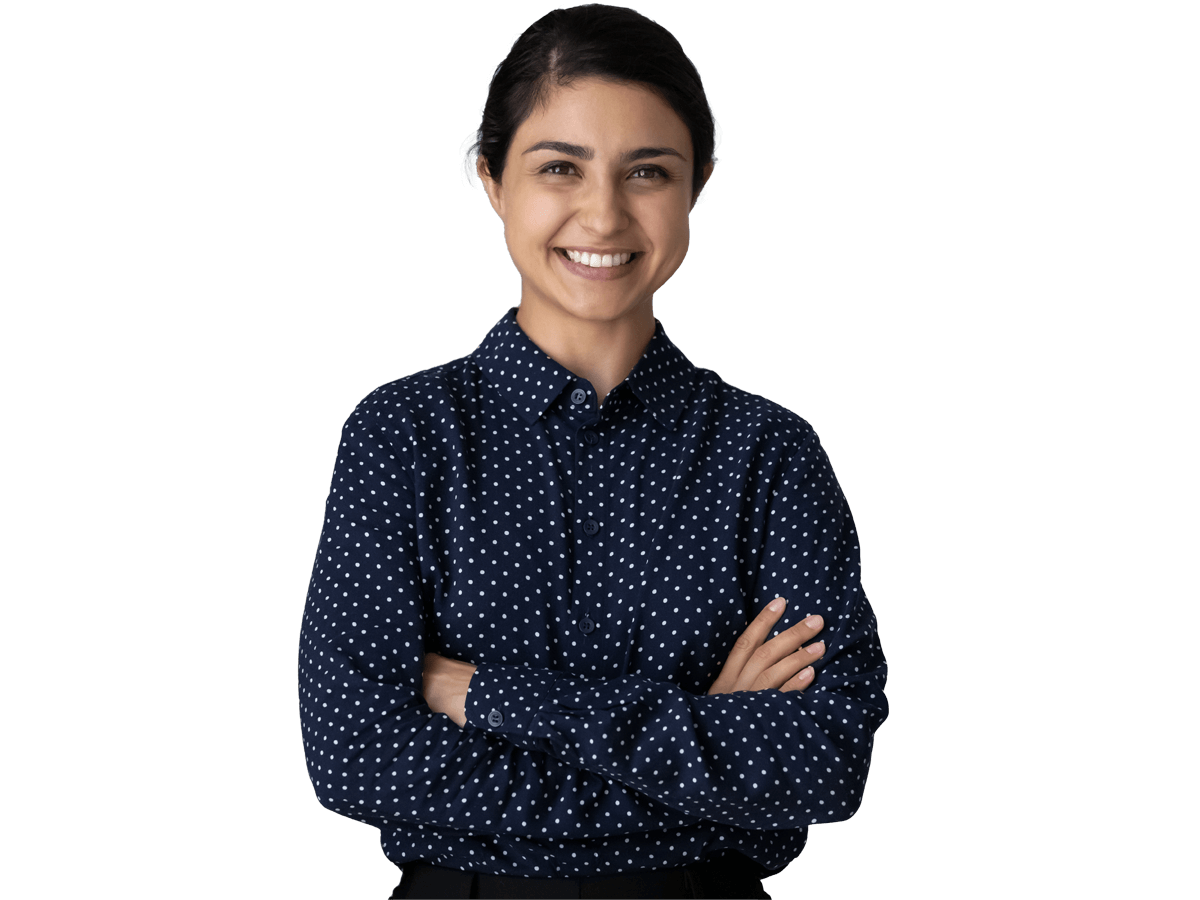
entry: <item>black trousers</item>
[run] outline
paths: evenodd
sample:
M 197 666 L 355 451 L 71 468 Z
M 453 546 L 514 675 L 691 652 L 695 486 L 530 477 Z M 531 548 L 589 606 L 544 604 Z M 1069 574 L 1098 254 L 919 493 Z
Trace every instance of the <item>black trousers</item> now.
M 745 856 L 726 850 L 726 856 L 676 868 L 626 873 L 620 875 L 576 878 L 546 878 L 515 876 L 500 876 L 436 866 L 423 861 L 408 862 L 402 865 L 403 877 L 389 900 L 408 900 L 415 898 L 510 898 L 514 900 L 563 900 L 567 898 L 593 898 L 597 900 L 617 900 L 621 898 L 722 898 L 726 900 L 771 900 L 758 877 L 747 869 Z

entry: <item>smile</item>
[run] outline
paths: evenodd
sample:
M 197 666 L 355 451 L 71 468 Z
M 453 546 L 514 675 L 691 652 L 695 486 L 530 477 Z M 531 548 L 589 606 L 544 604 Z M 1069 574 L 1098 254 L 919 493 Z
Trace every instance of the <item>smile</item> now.
M 558 252 L 575 263 L 593 268 L 610 268 L 627 264 L 639 254 L 633 252 L 606 254 L 590 253 L 560 248 L 556 248 Z
M 628 275 L 637 268 L 637 263 L 642 257 L 643 253 L 617 253 L 610 256 L 602 256 L 598 253 L 581 253 L 556 247 L 553 254 L 563 261 L 563 265 L 566 270 L 589 281 L 608 281 Z

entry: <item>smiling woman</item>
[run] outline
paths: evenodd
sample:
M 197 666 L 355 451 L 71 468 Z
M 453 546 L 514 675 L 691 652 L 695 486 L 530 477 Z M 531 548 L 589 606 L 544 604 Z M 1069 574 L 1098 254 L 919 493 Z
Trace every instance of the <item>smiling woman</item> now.
M 361 402 L 345 425 L 305 611 L 300 650 L 300 702 L 309 772 L 319 800 L 331 810 L 380 827 L 384 851 L 404 872 L 392 897 L 767 897 L 760 879 L 782 871 L 804 848 L 808 825 L 849 818 L 861 803 L 875 731 L 887 715 L 886 668 L 870 606 L 861 588 L 854 522 L 814 430 L 795 413 L 692 365 L 653 315 L 653 296 L 685 260 L 694 203 L 713 172 L 713 123 L 699 75 L 669 31 L 630 10 L 594 5 L 554 11 L 527 29 L 494 74 L 476 147 L 479 173 L 522 281 L 519 299 L 470 355 L 382 386 Z
M 653 295 L 682 264 L 689 244 L 688 218 L 698 192 L 692 185 L 692 141 L 685 123 L 657 93 L 638 84 L 613 82 L 591 77 L 551 88 L 512 137 L 502 182 L 490 176 L 487 160 L 481 156 L 478 167 L 493 207 L 503 220 L 508 249 L 521 276 L 522 290 L 517 322 L 532 340 L 565 366 L 591 380 L 601 401 L 628 373 L 654 332 Z M 701 171 L 706 180 L 713 167 L 709 160 Z
M 552 359 L 594 382 L 601 400 L 632 368 L 655 330 L 652 295 L 678 268 L 688 251 L 688 215 L 713 171 L 715 128 L 700 75 L 669 31 L 630 10 L 595 5 L 555 11 L 536 23 L 519 39 L 494 75 L 475 147 L 478 171 L 492 204 L 504 222 L 508 249 L 523 280 L 518 324 Z

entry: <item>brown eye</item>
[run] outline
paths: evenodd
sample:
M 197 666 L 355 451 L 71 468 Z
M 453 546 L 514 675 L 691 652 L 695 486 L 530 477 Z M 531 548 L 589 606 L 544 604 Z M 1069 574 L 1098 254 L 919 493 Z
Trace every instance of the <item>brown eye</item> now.
M 570 164 L 560 162 L 556 162 L 546 165 L 541 171 L 542 174 L 557 175 L 569 175 L 573 173 L 575 167 Z
M 651 166 L 637 168 L 630 176 L 638 180 L 653 180 L 661 177 L 665 177 L 665 172 L 657 167 Z

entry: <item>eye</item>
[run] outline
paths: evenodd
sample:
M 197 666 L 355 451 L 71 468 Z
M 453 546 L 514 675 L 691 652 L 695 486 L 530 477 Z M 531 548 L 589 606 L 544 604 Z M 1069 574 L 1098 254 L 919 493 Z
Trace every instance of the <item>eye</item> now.
M 636 180 L 652 180 L 666 177 L 665 171 L 658 167 L 654 166 L 643 166 L 636 169 L 631 173 L 630 177 Z
M 562 161 L 557 161 L 546 164 L 538 170 L 538 174 L 559 177 L 579 176 L 580 172 L 574 164 Z M 633 180 L 651 181 L 656 180 L 664 180 L 670 178 L 669 174 L 659 166 L 648 165 L 638 167 L 631 172 L 629 177 Z

